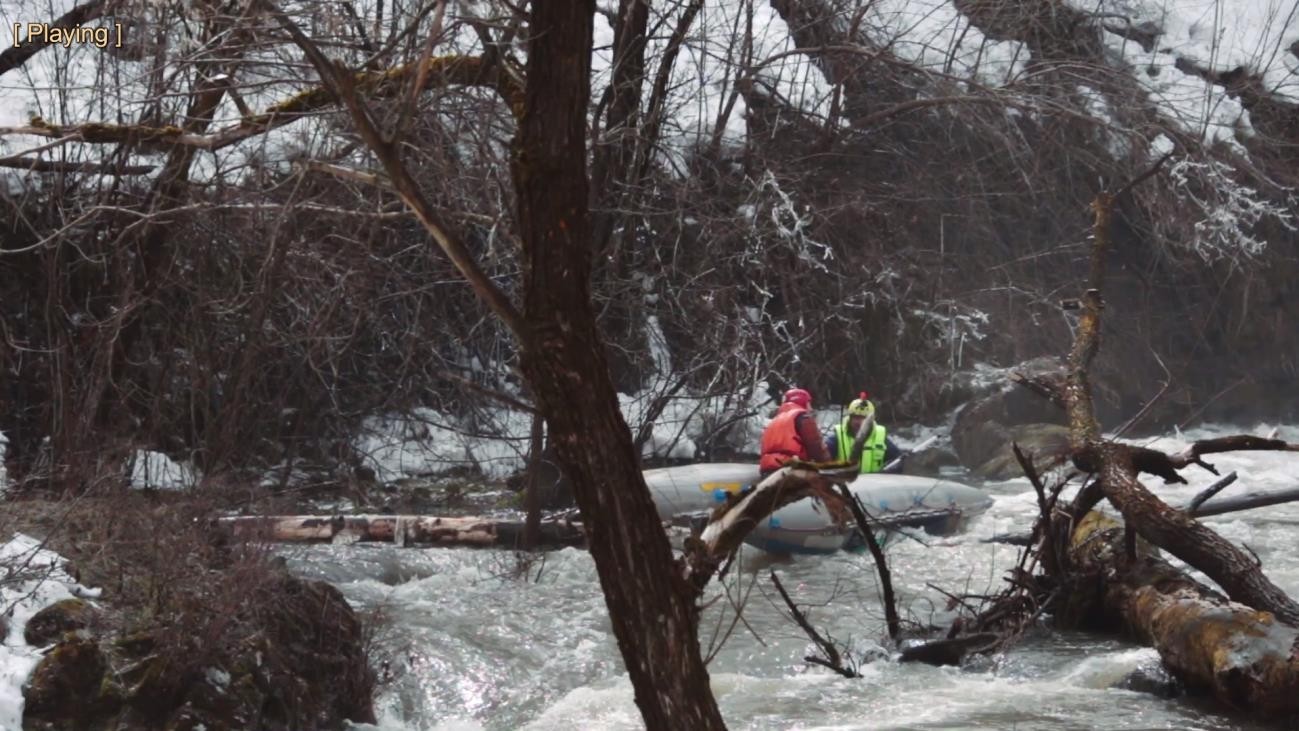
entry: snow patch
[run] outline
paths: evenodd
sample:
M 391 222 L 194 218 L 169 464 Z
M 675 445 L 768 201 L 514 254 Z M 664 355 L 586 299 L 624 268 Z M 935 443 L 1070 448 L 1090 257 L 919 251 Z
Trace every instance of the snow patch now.
M 210 685 L 218 690 L 223 691 L 228 687 L 231 677 L 229 673 L 219 668 L 214 667 L 206 668 L 205 675 Z
M 1138 42 L 1107 30 L 1103 34 L 1107 49 L 1132 65 L 1135 74 L 1167 116 L 1186 131 L 1202 136 L 1208 142 L 1221 142 L 1238 148 L 1237 136 L 1251 133 L 1248 115 L 1237 100 L 1228 97 L 1223 88 L 1176 68 L 1179 59 L 1219 73 L 1242 67 L 1261 76 L 1263 89 L 1284 99 L 1299 101 L 1299 60 L 1288 49 L 1299 37 L 1299 6 L 1279 0 L 1255 0 L 1231 3 L 1212 0 L 1068 0 L 1069 4 L 1083 12 L 1107 17 L 1109 26 L 1124 25 L 1156 33 L 1154 47 L 1148 52 Z
M 23 634 L 28 621 L 43 608 L 65 599 L 98 596 L 98 592 L 79 585 L 64 571 L 65 559 L 42 545 L 41 540 L 19 533 L 0 547 L 0 571 L 4 572 L 0 584 L 0 601 L 8 621 L 8 630 L 0 649 L 0 729 L 21 729 L 24 704 L 22 689 L 43 655 L 40 649 L 27 644 Z
M 1286 0 L 1250 0 L 1246 2 L 1218 2 L 1214 0 L 1100 0 L 1071 0 L 1072 5 L 1088 12 L 1111 12 L 1133 19 L 1134 25 L 1146 23 L 1162 31 L 1157 40 L 1156 55 L 1182 57 L 1216 70 L 1227 70 L 1243 66 L 1261 74 L 1264 88 L 1299 102 L 1299 77 L 1296 73 L 1297 61 L 1287 48 L 1299 38 L 1299 7 Z
M 1029 54 L 1021 42 L 993 40 L 987 37 L 949 0 L 877 0 L 869 4 L 863 25 L 878 47 L 887 47 L 896 56 L 926 70 L 970 79 L 984 85 L 1001 87 L 1019 75 L 1029 58 Z
M 164 453 L 145 450 L 136 450 L 133 459 L 131 481 L 131 486 L 136 489 L 184 490 L 192 488 L 198 482 L 198 471 L 190 465 L 176 462 Z
M 1161 133 L 1150 142 L 1149 149 L 1150 155 L 1152 159 L 1158 159 L 1172 152 L 1175 148 L 1175 143 L 1167 136 Z
M 405 415 L 393 414 L 367 419 L 354 445 L 368 466 L 374 469 L 378 482 L 391 482 L 406 478 L 439 474 L 458 467 L 473 469 L 491 479 L 501 479 L 523 468 L 530 440 L 531 414 L 500 408 L 487 409 L 476 417 L 454 417 L 429 408 L 418 408 Z

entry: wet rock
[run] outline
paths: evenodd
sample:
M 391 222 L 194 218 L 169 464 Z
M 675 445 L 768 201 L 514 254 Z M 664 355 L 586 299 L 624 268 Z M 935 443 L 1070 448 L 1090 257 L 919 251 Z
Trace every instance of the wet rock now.
M 1180 696 L 1184 690 L 1181 683 L 1169 673 L 1162 663 L 1153 661 L 1140 666 L 1113 686 L 1116 688 L 1151 694 L 1161 698 L 1170 699 Z
M 1063 410 L 1050 401 L 1022 387 L 1008 383 L 1000 389 L 970 403 L 957 415 L 952 432 L 952 444 L 962 463 L 973 470 L 1000 454 L 1000 449 L 1013 438 L 1012 428 L 1026 424 L 1064 424 L 1066 416 Z M 1012 369 L 1030 378 L 1050 380 L 1060 377 L 1062 364 L 1058 358 L 1044 357 L 1025 362 Z
M 952 440 L 955 451 L 961 463 L 967 467 L 973 469 L 981 465 L 999 452 L 1002 447 L 1011 440 L 1011 432 L 1002 422 L 993 419 L 964 424 L 958 419 L 957 425 L 953 427 Z
M 943 467 L 952 467 L 960 465 L 960 459 L 950 447 L 942 446 L 928 449 L 907 456 L 903 461 L 903 473 L 911 475 L 935 476 L 940 474 Z
M 986 650 L 998 642 L 999 638 L 995 633 L 978 633 L 954 638 L 932 640 L 915 643 L 903 648 L 899 658 L 899 662 L 919 662 L 936 666 L 949 665 L 959 665 L 970 654 Z
M 38 611 L 28 622 L 24 630 L 24 638 L 27 643 L 36 647 L 42 647 L 53 643 L 62 637 L 65 633 L 90 627 L 95 617 L 96 609 L 83 600 L 72 598 L 57 602 Z
M 83 632 L 69 635 L 57 645 L 39 662 L 23 692 L 25 701 L 24 714 L 24 728 L 49 729 L 86 727 L 95 716 L 115 711 L 119 701 L 111 683 L 107 682 L 108 662 L 97 643 Z
M 107 642 L 102 650 L 83 630 L 68 634 L 42 661 L 25 692 L 24 729 L 62 729 L 194 731 L 341 729 L 347 720 L 373 724 L 373 673 L 369 666 L 361 622 L 339 591 L 327 583 L 302 580 L 272 566 L 269 574 L 251 583 L 225 575 L 223 581 L 239 581 L 244 597 L 240 607 L 215 620 L 206 606 L 193 607 L 199 616 L 168 627 L 154 628 Z
M 974 473 L 985 479 L 997 481 L 1012 479 L 1023 476 L 1023 470 L 1013 452 L 1013 445 L 1017 443 L 1025 455 L 1031 457 L 1039 468 L 1044 467 L 1047 461 L 1059 455 L 1067 453 L 1069 449 L 1069 428 L 1056 424 L 1026 424 L 1008 430 L 1005 441 L 992 452 L 995 456 L 973 469 Z

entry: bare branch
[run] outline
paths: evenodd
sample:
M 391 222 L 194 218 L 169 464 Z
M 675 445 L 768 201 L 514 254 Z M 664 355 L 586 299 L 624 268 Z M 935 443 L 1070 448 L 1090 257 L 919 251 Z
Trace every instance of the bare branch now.
M 1217 481 L 1193 497 L 1193 499 L 1183 508 L 1186 512 L 1194 514 L 1203 503 L 1211 498 L 1223 489 L 1236 481 L 1237 477 L 1237 473 L 1233 471 Z
M 873 558 L 879 576 L 889 637 L 896 641 L 900 634 L 900 621 L 896 606 L 896 600 L 891 579 L 891 573 L 881 546 L 875 537 L 865 509 L 860 500 L 843 483 L 838 486 L 839 493 L 851 512 Z
M 91 122 L 74 125 L 53 125 L 38 117 L 25 126 L 0 127 L 0 135 L 22 134 L 50 138 L 71 137 L 84 143 L 137 145 L 147 147 L 187 146 L 210 151 L 216 151 L 331 108 L 337 103 L 324 85 L 304 91 L 240 122 L 206 135 L 189 133 L 177 126 L 120 125 Z M 356 91 L 374 98 L 398 97 L 406 81 L 415 78 L 425 79 L 417 91 L 422 91 L 436 82 L 437 86 L 463 85 L 488 87 L 498 91 L 515 116 L 521 111 L 523 91 L 512 77 L 486 65 L 481 57 L 449 55 L 430 58 L 426 62 L 407 64 L 382 72 L 366 71 L 348 75 Z
M 2 157 L 0 161 L 0 167 L 12 168 L 36 172 L 77 173 L 132 176 L 149 174 L 157 168 L 152 165 L 129 165 L 114 163 L 70 162 L 28 157 Z
M 847 516 L 840 496 L 832 489 L 833 485 L 855 477 L 858 471 L 856 467 L 820 472 L 811 466 L 785 466 L 771 474 L 742 496 L 718 508 L 698 538 L 687 540 L 684 577 L 698 587 L 705 586 L 719 567 L 734 554 L 750 531 L 764 519 L 784 506 L 807 497 L 815 497 L 824 501 L 838 521 L 844 521 Z
M 19 45 L 19 38 L 14 38 L 15 45 L 0 53 L 0 76 L 22 66 L 32 57 L 45 48 L 54 44 L 47 39 L 53 35 L 47 33 L 45 37 L 38 41 L 26 40 Z M 93 1 L 78 5 L 48 24 L 51 28 L 72 28 L 102 16 L 110 4 L 104 0 L 91 0 Z
M 354 77 L 335 66 L 291 19 L 267 0 L 260 3 L 290 35 L 315 67 L 330 95 L 341 100 L 349 110 L 359 133 L 387 171 L 397 193 L 417 216 L 428 233 L 466 279 L 477 294 L 514 334 L 522 340 L 525 330 L 521 315 L 509 299 L 479 267 L 472 254 L 441 220 L 434 208 L 424 195 L 402 160 L 396 147 L 384 139 L 374 122 L 370 111 L 358 96 Z
M 856 678 L 860 675 L 851 668 L 844 665 L 838 649 L 833 642 L 822 636 L 809 621 L 804 614 L 795 604 L 774 572 L 769 572 L 770 579 L 785 603 L 795 621 L 804 631 L 807 635 L 825 654 L 825 658 L 819 658 L 814 656 L 806 657 L 805 661 L 826 667 L 846 678 Z

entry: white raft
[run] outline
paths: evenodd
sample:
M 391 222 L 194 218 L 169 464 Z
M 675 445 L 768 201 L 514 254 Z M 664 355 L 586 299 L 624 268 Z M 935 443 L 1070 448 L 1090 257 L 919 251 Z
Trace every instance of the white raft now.
M 881 473 L 860 475 L 848 488 L 861 500 L 873 525 L 883 529 L 918 528 L 935 535 L 948 535 L 960 531 L 970 519 L 988 510 L 993 500 L 979 490 L 959 483 L 935 478 Z M 727 495 L 744 490 L 758 482 L 760 477 L 756 465 L 739 463 L 713 463 L 648 470 L 644 474 L 660 516 L 663 520 L 680 521 L 700 517 L 725 500 Z M 813 498 L 806 498 L 778 510 L 749 534 L 746 543 L 773 553 L 825 554 L 860 546 L 861 537 L 854 526 L 836 526 L 825 506 Z

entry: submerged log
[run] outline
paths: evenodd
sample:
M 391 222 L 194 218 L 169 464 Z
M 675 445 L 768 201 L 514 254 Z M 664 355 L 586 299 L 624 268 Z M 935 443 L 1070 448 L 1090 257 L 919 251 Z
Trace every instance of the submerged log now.
M 386 542 L 401 546 L 521 547 L 526 529 L 525 521 L 501 520 L 478 516 L 460 517 L 444 517 L 420 515 L 365 515 L 345 516 L 281 515 L 277 516 L 247 516 L 222 518 L 217 522 L 238 537 L 276 542 L 316 543 Z M 564 521 L 542 521 L 538 527 L 538 547 L 556 548 L 585 545 L 585 536 L 581 524 Z
M 898 658 L 899 662 L 919 662 L 936 666 L 958 666 L 971 654 L 987 650 L 1000 643 L 1001 637 L 995 633 L 982 632 L 953 638 L 926 641 L 903 648 Z

